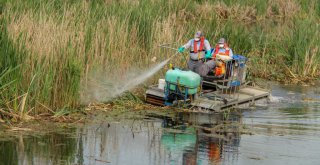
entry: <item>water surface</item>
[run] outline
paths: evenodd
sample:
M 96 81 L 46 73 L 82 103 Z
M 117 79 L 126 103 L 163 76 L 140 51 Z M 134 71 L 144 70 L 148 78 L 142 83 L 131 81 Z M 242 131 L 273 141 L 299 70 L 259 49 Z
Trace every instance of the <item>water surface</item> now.
M 250 108 L 232 113 L 215 114 L 201 113 L 160 113 L 155 111 L 131 113 L 123 114 L 118 120 L 109 120 L 106 116 L 105 120 L 98 120 L 85 125 L 74 128 L 68 128 L 57 131 L 53 131 L 44 135 L 20 135 L 0 140 L 0 164 L 55 164 L 135 164 L 139 165 L 148 164 L 255 164 L 320 164 L 320 97 L 317 89 L 304 87 L 290 86 L 273 86 L 272 96 L 270 104 L 263 102 L 257 104 L 255 109 Z M 104 115 L 99 117 L 103 119 Z

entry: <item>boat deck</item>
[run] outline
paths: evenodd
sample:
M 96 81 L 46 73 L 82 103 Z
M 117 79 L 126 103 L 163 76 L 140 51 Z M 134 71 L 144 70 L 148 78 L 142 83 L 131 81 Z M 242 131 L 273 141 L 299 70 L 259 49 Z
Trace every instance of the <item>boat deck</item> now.
M 226 108 L 236 107 L 239 105 L 249 103 L 253 103 L 257 100 L 263 99 L 269 97 L 269 91 L 266 90 L 258 87 L 248 86 L 241 86 L 240 89 L 232 93 L 232 94 L 220 91 L 219 92 L 217 91 L 205 93 L 202 94 L 196 98 L 190 103 L 190 107 L 193 108 L 199 108 L 211 110 L 218 112 Z M 155 86 L 151 86 L 146 92 L 146 102 L 149 103 L 157 105 L 164 106 L 164 92 L 163 90 L 159 89 Z
M 243 87 L 237 91 L 232 94 L 226 94 L 215 92 L 204 94 L 195 100 L 191 103 L 191 106 L 205 108 L 203 109 L 208 109 L 216 111 L 220 111 L 223 109 L 231 107 L 235 107 L 242 104 L 249 103 L 253 103 L 257 100 L 263 99 L 269 97 L 269 92 L 263 89 L 255 87 Z

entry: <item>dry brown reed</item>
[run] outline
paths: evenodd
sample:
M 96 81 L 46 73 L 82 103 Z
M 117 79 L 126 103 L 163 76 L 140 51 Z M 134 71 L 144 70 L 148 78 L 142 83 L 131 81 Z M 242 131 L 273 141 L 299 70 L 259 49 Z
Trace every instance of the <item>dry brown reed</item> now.
M 220 2 L 213 6 L 213 8 L 214 10 L 219 19 L 234 19 L 238 21 L 240 21 L 244 23 L 251 23 L 255 22 L 257 18 L 257 14 L 256 10 L 254 6 L 243 6 L 237 3 L 231 6 L 227 6 L 225 3 L 221 2 Z
M 285 21 L 288 19 L 289 19 L 293 18 L 300 9 L 300 7 L 295 0 L 269 0 L 268 3 L 267 13 L 266 14 L 267 18 L 276 19 L 280 19 Z
M 221 1 L 205 2 L 174 0 L 140 1 L 136 0 L 132 1 L 127 0 L 115 1 L 108 0 L 102 1 L 83 1 L 74 3 L 56 0 L 52 1 L 43 0 L 39 7 L 36 1 L 8 1 L 8 2 L 1 15 L 1 19 L 5 20 L 3 24 L 9 37 L 8 42 L 13 42 L 13 46 L 1 46 L 8 50 L 2 52 L 2 64 L 15 67 L 21 65 L 17 79 L 23 83 L 17 84 L 11 88 L 7 88 L 1 93 L 12 92 L 12 96 L 3 96 L 6 108 L 19 112 L 19 104 L 23 103 L 23 111 L 28 112 L 31 108 L 36 115 L 42 107 L 48 107 L 54 111 L 58 108 L 78 105 L 78 94 L 81 84 L 87 84 L 93 72 L 98 72 L 98 77 L 107 78 L 113 81 L 123 81 L 133 71 L 147 68 L 171 56 L 175 52 L 169 51 L 163 54 L 157 45 L 176 42 L 175 48 L 181 45 L 193 36 L 194 31 L 202 29 L 213 46 L 218 37 L 226 37 L 236 53 L 245 55 L 250 58 L 249 65 L 251 75 L 278 80 L 286 79 L 286 73 L 291 72 L 298 80 L 302 77 L 309 77 L 313 78 L 319 76 L 319 30 L 314 26 L 308 25 L 319 25 L 320 20 L 317 14 L 318 1 L 312 0 L 308 3 L 297 0 L 269 0 L 264 7 L 262 1 L 230 1 L 231 3 L 225 3 Z M 172 61 L 174 65 L 181 66 L 185 64 L 185 56 L 178 56 Z M 16 57 L 10 61 L 12 56 L 5 56 L 12 49 Z M 28 92 L 26 99 L 16 98 Z M 307 12 L 303 9 L 302 4 L 310 8 Z M 163 76 L 164 69 L 156 77 Z M 57 2 L 58 7 L 54 6 L 52 2 Z M 306 40 L 313 40 L 306 44 Z M 153 63 L 151 59 L 157 59 Z M 2 33 L 3 37 L 7 33 Z M 0 66 L 4 68 L 8 66 Z

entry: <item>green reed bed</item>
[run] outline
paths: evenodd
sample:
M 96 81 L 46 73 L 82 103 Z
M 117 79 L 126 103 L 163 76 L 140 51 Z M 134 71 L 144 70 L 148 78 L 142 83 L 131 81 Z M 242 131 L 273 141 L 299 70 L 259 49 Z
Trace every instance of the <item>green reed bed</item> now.
M 154 64 L 150 59 L 157 57 L 157 63 L 174 53 L 160 53 L 159 44 L 164 43 L 177 42 L 180 46 L 193 36 L 194 32 L 199 29 L 203 30 L 212 45 L 221 37 L 227 38 L 235 53 L 249 57 L 249 70 L 250 76 L 282 81 L 304 82 L 319 77 L 320 52 L 319 47 L 319 32 L 320 2 L 316 0 L 305 1 L 301 0 L 268 0 L 264 1 L 246 0 L 241 1 L 233 0 L 188 1 L 180 0 L 122 0 L 118 1 L 100 0 L 79 1 L 69 0 L 1 0 L 0 4 L 1 14 L 0 55 L 1 83 L 1 110 L 14 114 L 10 118 L 22 118 L 26 115 L 37 115 L 43 113 L 53 114 L 59 109 L 79 106 L 81 97 L 86 94 L 80 89 L 86 88 L 92 71 L 101 70 L 100 77 L 109 77 L 120 82 L 129 70 L 136 69 L 144 69 Z M 180 65 L 184 63 L 184 58 L 178 57 L 183 60 L 175 60 L 175 65 Z M 161 76 L 162 72 L 156 77 Z

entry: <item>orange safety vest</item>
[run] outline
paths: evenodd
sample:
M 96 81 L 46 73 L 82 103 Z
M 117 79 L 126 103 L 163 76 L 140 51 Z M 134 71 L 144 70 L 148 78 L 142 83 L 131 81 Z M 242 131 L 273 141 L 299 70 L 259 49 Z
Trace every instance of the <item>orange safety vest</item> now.
M 225 53 L 220 52 L 220 54 L 219 52 L 220 48 L 218 44 L 217 43 L 215 50 L 214 55 L 213 53 L 213 58 L 216 58 L 216 55 L 219 54 L 223 55 L 228 56 L 229 56 L 230 50 L 230 49 L 227 44 L 224 44 L 224 47 L 226 51 L 225 52 Z
M 198 51 L 202 51 L 205 51 L 203 49 L 204 45 L 204 41 L 205 39 L 206 38 L 202 37 L 200 39 L 200 45 L 199 50 L 197 48 L 197 42 L 199 41 L 194 41 L 193 49 L 194 47 L 194 49 L 192 53 L 198 53 Z
M 218 44 L 217 43 L 215 50 L 214 55 L 213 53 L 213 58 L 216 58 L 217 53 L 218 54 L 226 56 L 229 56 L 230 53 L 230 49 L 227 44 L 224 44 L 224 48 L 227 50 L 223 53 L 221 52 L 219 53 L 220 48 Z M 226 67 L 224 62 L 223 61 L 221 66 L 216 66 L 215 69 L 215 76 L 219 76 L 222 75 L 226 73 Z
M 219 76 L 225 74 L 226 72 L 226 67 L 225 63 L 221 63 L 223 64 L 220 66 L 216 66 L 215 69 L 215 76 Z

